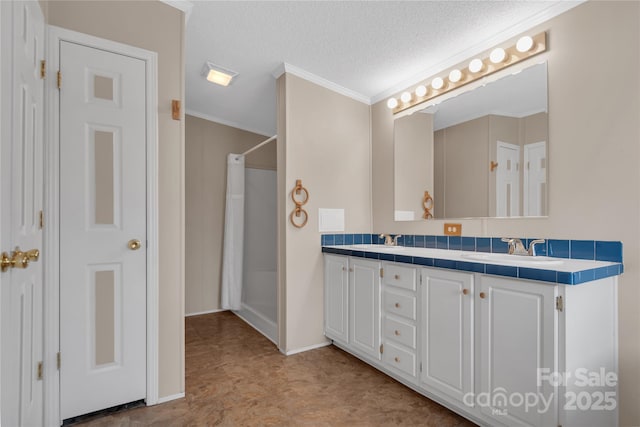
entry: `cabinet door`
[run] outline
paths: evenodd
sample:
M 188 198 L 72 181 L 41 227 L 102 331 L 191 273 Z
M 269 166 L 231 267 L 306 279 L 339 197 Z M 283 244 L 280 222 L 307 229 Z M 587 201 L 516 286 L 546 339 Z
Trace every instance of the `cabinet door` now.
M 324 318 L 325 334 L 328 338 L 346 343 L 348 343 L 348 299 L 349 295 L 348 278 L 348 258 L 344 256 L 330 255 L 325 255 L 324 260 Z
M 376 262 L 352 258 L 350 265 L 350 341 L 352 349 L 377 359 L 380 359 L 379 345 L 380 341 L 380 263 Z
M 548 369 L 551 374 L 556 371 L 554 354 L 556 339 L 556 315 L 555 306 L 556 286 L 513 279 L 506 279 L 482 275 L 476 294 L 480 319 L 479 346 L 480 395 L 476 395 L 476 402 L 484 413 L 507 425 L 548 426 L 557 425 L 557 411 L 555 391 L 548 381 L 539 381 L 538 376 L 542 369 Z
M 470 274 L 422 269 L 421 311 L 422 364 L 421 381 L 429 388 L 437 389 L 461 403 L 465 394 L 473 391 L 473 276 Z

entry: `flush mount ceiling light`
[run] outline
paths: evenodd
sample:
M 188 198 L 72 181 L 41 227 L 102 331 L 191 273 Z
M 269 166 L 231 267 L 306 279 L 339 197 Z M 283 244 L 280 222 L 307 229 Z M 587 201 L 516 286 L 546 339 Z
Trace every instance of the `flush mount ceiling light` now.
M 207 61 L 203 68 L 202 74 L 208 81 L 225 87 L 229 85 L 232 81 L 238 74 L 238 73 L 212 63 Z
M 410 92 L 405 92 L 400 96 L 400 100 L 394 97 L 388 99 L 387 106 L 395 114 L 432 100 L 437 97 L 496 72 L 546 51 L 546 32 L 542 32 L 533 36 L 524 35 L 514 40 L 511 45 L 498 46 L 490 50 L 485 51 L 484 55 L 461 63 L 449 69 L 445 77 L 437 75 L 425 80 L 416 87 L 415 92 L 416 97 L 412 97 Z M 428 86 L 432 87 L 434 91 L 428 91 Z

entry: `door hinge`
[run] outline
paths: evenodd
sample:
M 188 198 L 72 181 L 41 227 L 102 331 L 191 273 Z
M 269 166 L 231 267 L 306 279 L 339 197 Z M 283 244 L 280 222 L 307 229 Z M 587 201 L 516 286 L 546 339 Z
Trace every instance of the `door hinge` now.
M 383 278 L 384 276 L 384 268 L 380 268 L 380 277 Z
M 42 361 L 37 363 L 37 380 L 42 380 L 43 376 L 43 363 Z
M 61 366 L 61 354 L 59 351 L 56 355 L 56 359 L 57 369 L 60 370 Z
M 561 312 L 563 311 L 564 307 L 563 300 L 562 296 L 557 296 L 556 299 L 556 309 Z
M 379 348 L 381 354 L 383 354 L 384 350 L 384 346 L 382 343 Z
M 62 84 L 62 75 L 61 71 L 58 71 L 57 74 L 57 85 L 58 89 L 60 89 Z
M 40 210 L 39 215 L 39 225 L 40 229 L 43 229 L 44 227 L 44 215 L 43 210 Z
M 41 79 L 45 79 L 46 77 L 46 60 L 41 60 L 40 67 L 40 75 Z

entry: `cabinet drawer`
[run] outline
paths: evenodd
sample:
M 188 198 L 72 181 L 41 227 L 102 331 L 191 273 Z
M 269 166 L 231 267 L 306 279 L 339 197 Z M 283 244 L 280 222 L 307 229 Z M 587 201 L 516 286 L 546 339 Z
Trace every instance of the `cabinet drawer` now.
M 412 320 L 416 320 L 416 296 L 406 296 L 390 290 L 386 290 L 384 294 L 384 309 L 386 312 L 405 317 Z
M 384 321 L 384 334 L 385 340 L 392 340 L 411 348 L 415 350 L 416 348 L 416 327 L 408 323 L 387 318 Z
M 383 283 L 387 285 L 394 286 L 412 291 L 416 291 L 416 285 L 417 269 L 395 265 L 396 264 L 384 264 L 384 274 Z
M 414 352 L 411 352 L 398 347 L 390 343 L 385 343 L 384 345 L 383 360 L 390 366 L 408 374 L 414 378 L 416 375 L 416 356 Z

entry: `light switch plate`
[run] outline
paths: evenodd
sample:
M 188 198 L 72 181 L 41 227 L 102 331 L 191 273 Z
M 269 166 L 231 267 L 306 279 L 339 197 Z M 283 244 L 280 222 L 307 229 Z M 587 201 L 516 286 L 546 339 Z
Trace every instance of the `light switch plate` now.
M 461 236 L 461 228 L 462 228 L 461 224 L 457 223 L 445 223 L 444 226 L 444 234 L 448 236 Z

